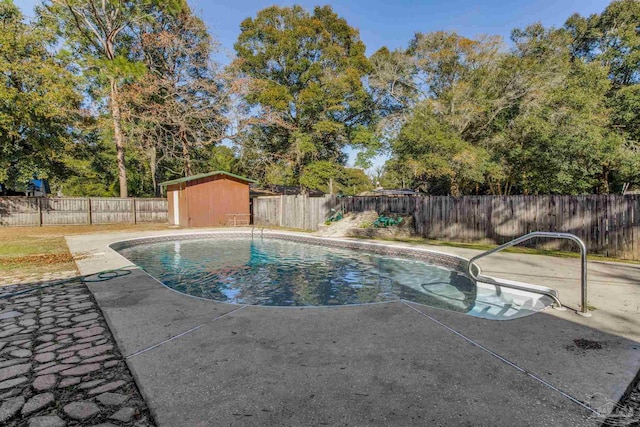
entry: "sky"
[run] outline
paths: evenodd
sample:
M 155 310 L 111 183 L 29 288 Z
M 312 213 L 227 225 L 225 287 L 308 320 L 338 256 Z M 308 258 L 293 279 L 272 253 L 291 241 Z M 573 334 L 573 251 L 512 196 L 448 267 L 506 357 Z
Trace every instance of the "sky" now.
M 315 5 L 330 4 L 336 13 L 347 20 L 350 25 L 359 29 L 369 55 L 384 45 L 392 49 L 406 47 L 415 32 L 427 32 L 441 30 L 454 30 L 464 36 L 471 37 L 483 34 L 500 35 L 508 39 L 512 29 L 540 21 L 546 26 L 561 26 L 569 16 L 576 12 L 585 15 L 601 12 L 609 4 L 608 0 L 424 0 L 344 0 L 327 2 L 302 0 L 294 1 L 226 0 L 213 2 L 209 0 L 188 0 L 194 11 L 205 20 L 213 34 L 229 54 L 233 54 L 233 45 L 239 33 L 239 25 L 245 18 L 255 16 L 259 10 L 273 4 L 284 6 L 299 4 L 311 11 Z
M 297 1 L 223 0 L 188 0 L 194 12 L 204 20 L 213 36 L 220 43 L 221 51 L 216 57 L 221 63 L 228 63 L 233 55 L 233 46 L 239 34 L 239 25 L 245 18 L 255 16 L 259 10 L 274 4 L 281 6 L 301 5 L 311 11 L 315 5 L 330 4 L 338 15 L 346 19 L 350 25 L 359 29 L 361 38 L 367 47 L 367 54 L 371 55 L 383 45 L 391 49 L 407 47 L 409 41 L 416 32 L 428 32 L 440 30 L 454 30 L 467 38 L 485 34 L 502 36 L 508 41 L 512 29 L 524 27 L 529 24 L 539 22 L 546 26 L 562 26 L 566 19 L 575 12 L 585 16 L 603 11 L 610 1 L 605 0 L 412 0 L 340 0 L 329 2 L 301 0 Z M 14 0 L 15 4 L 21 7 L 26 16 L 33 16 L 33 7 L 41 0 Z M 373 163 L 377 166 L 384 163 L 384 157 L 380 157 Z M 348 150 L 351 164 L 355 157 L 352 151 Z

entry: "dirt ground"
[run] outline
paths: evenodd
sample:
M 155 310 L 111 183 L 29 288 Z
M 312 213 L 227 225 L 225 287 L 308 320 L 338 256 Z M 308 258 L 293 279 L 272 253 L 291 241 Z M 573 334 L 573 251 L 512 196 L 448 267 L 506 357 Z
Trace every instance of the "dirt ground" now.
M 371 227 L 374 221 L 378 218 L 378 214 L 374 211 L 367 211 L 363 212 L 350 212 L 345 214 L 344 218 L 338 221 L 330 223 L 331 224 L 321 226 L 319 230 L 315 234 L 326 237 L 342 237 L 346 236 L 349 229 L 356 228 L 360 228 L 364 226 Z
M 67 247 L 64 236 L 82 234 L 88 234 L 127 231 L 160 230 L 167 229 L 168 225 L 164 223 L 155 223 L 151 224 L 122 224 L 100 225 L 58 226 L 34 227 L 0 227 L 0 285 L 40 281 L 47 279 L 64 278 L 78 274 L 74 260 Z

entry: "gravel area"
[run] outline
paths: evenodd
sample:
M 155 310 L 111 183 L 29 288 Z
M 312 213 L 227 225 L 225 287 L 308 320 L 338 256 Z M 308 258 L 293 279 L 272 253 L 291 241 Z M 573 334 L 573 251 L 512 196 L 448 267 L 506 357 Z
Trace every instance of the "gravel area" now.
M 24 284 L 0 287 L 0 425 L 37 427 L 42 426 L 150 426 L 155 425 L 124 360 L 120 353 L 101 313 L 87 287 L 82 282 L 72 282 L 14 296 L 9 295 L 29 288 Z

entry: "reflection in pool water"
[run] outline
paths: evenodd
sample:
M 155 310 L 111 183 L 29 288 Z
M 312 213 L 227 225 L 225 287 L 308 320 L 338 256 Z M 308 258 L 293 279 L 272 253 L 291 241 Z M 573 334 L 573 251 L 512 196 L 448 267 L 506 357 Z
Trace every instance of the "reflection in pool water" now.
M 501 290 L 489 285 L 477 286 L 466 277 L 456 272 L 418 260 L 397 258 L 365 252 L 276 239 L 217 238 L 153 243 L 121 249 L 121 254 L 169 287 L 186 294 L 228 303 L 273 306 L 328 306 L 361 304 L 392 301 L 402 299 L 434 307 L 495 319 L 520 317 L 542 309 L 545 305 L 539 295 L 509 290 Z

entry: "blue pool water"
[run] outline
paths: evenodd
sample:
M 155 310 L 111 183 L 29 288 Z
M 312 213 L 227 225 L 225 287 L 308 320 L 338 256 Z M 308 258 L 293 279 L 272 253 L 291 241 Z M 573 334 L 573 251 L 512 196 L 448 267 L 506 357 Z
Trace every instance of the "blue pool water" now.
M 148 243 L 121 249 L 121 254 L 170 288 L 186 294 L 228 303 L 270 306 L 328 306 L 362 304 L 393 301 L 403 299 L 430 306 L 490 318 L 502 318 L 510 311 L 509 317 L 520 317 L 532 312 L 521 312 L 520 308 L 532 308 L 536 303 L 527 299 L 517 302 L 502 290 L 479 288 L 465 276 L 454 271 L 418 260 L 397 258 L 360 251 L 275 239 L 217 238 Z

